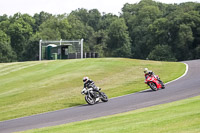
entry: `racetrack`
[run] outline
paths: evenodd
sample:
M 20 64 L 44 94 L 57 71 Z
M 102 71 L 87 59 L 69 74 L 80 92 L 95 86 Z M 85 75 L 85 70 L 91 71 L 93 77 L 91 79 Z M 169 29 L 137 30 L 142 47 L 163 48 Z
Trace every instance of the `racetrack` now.
M 108 115 L 120 113 L 141 108 L 170 102 L 186 98 L 195 96 L 200 94 L 200 60 L 196 60 L 192 61 L 185 61 L 188 65 L 188 70 L 187 74 L 183 77 L 177 80 L 166 85 L 166 89 L 157 91 L 156 92 L 149 90 L 128 95 L 111 99 L 106 103 L 100 103 L 93 106 L 85 105 L 70 108 L 41 114 L 26 117 L 10 120 L 0 122 L 0 132 L 4 133 L 11 132 L 20 131 L 35 128 L 50 126 L 67 123 L 77 121 L 89 119 Z

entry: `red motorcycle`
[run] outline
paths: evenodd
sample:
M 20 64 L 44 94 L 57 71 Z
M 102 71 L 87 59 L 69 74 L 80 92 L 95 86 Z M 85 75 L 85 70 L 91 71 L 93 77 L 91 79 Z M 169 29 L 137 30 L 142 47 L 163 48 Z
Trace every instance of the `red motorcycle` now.
M 150 87 L 153 91 L 157 91 L 159 89 L 164 89 L 165 87 L 162 81 L 157 79 L 161 79 L 157 76 L 153 75 L 150 76 L 148 76 L 145 81 L 145 82 L 149 87 L 150 85 Z

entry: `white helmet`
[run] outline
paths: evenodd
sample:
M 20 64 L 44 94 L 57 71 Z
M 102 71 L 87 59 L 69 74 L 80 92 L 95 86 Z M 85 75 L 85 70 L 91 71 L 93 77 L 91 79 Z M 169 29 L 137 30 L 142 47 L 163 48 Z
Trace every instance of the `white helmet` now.
M 83 80 L 84 84 L 85 83 L 90 79 L 88 77 L 84 77 Z
M 144 71 L 145 75 L 148 71 L 148 68 L 145 68 Z

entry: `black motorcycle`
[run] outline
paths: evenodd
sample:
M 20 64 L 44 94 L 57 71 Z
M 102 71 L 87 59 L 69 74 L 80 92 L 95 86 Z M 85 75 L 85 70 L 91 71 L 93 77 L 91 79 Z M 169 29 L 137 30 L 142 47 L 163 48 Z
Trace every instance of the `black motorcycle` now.
M 101 89 L 100 87 L 99 90 L 99 92 L 93 90 L 93 88 L 83 88 L 83 89 L 81 93 L 81 94 L 85 95 L 85 101 L 90 105 L 94 105 L 96 103 L 100 102 L 100 100 L 104 102 L 107 102 L 108 100 L 108 99 L 107 95 L 103 92 L 100 91 Z

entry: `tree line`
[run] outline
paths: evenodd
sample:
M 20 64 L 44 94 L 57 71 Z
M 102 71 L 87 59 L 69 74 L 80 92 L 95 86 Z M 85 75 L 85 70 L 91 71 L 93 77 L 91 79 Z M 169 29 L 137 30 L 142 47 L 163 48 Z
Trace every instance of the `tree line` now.
M 75 10 L 68 14 L 64 14 L 54 15 L 43 11 L 33 15 L 17 13 L 12 16 L 4 15 L 0 16 L 0 62 L 27 61 L 38 59 L 39 49 L 39 40 L 61 40 L 59 39 L 67 40 L 84 39 L 84 52 L 98 52 L 101 57 L 123 57 L 141 59 L 146 59 L 164 61 L 178 61 L 196 59 L 200 59 L 200 3 L 194 2 L 190 2 L 178 4 L 166 4 L 149 0 L 142 0 L 138 3 L 132 4 L 127 3 L 123 5 L 122 12 L 119 16 L 109 13 L 101 13 L 96 9 L 89 10 L 82 8 Z

